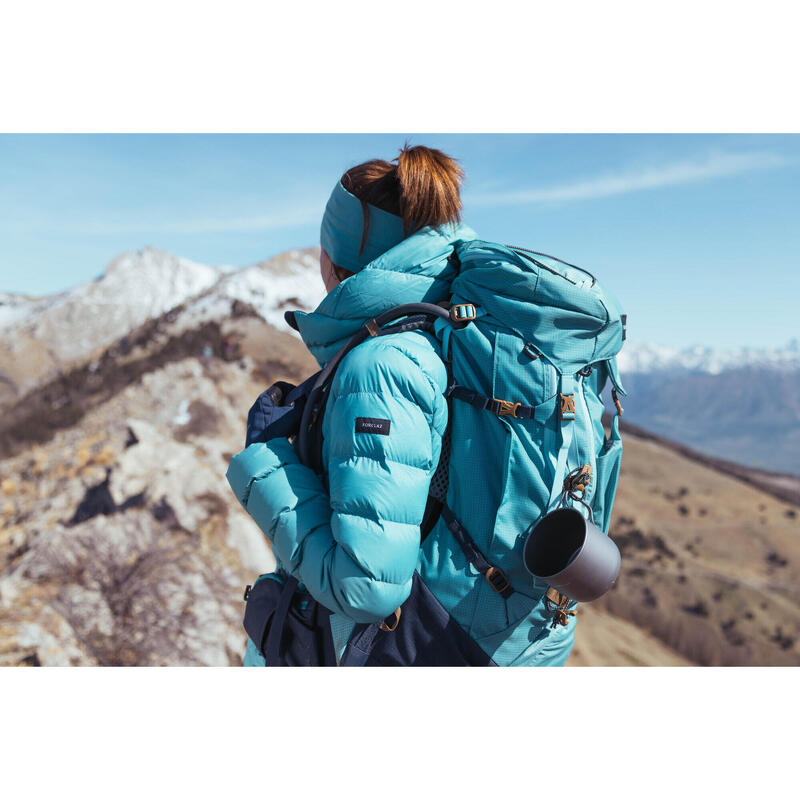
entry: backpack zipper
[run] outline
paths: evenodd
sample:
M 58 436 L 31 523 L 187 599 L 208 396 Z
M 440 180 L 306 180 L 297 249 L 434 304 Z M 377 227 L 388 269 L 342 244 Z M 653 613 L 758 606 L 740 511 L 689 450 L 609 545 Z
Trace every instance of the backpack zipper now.
M 548 254 L 543 253 L 512 245 L 503 245 L 507 248 L 522 255 L 532 261 L 538 266 L 550 272 L 563 278 L 574 285 L 580 285 L 556 270 L 548 267 L 537 259 L 530 256 L 537 255 L 552 259 L 564 265 L 582 272 L 589 276 L 592 280 L 592 287 L 596 282 L 596 278 L 592 273 L 585 269 Z

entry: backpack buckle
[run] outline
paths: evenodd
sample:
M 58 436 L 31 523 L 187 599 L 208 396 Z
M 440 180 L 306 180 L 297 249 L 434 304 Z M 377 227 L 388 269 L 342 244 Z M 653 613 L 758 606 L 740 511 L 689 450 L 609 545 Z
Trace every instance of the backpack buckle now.
M 521 404 L 522 403 L 516 402 L 516 403 L 495 398 L 492 398 L 490 409 L 499 416 L 509 416 L 517 418 L 517 411 Z
M 379 627 L 381 631 L 392 632 L 398 627 L 402 610 L 399 606 L 392 614 L 381 622 Z
M 585 464 L 574 469 L 567 475 L 563 483 L 563 487 L 564 491 L 571 493 L 579 491 L 585 492 L 591 481 L 592 473 L 591 465 Z
M 509 581 L 503 572 L 498 567 L 490 566 L 486 572 L 485 577 L 494 591 L 501 594 L 508 590 L 511 586 Z
M 568 606 L 571 601 L 569 597 L 550 586 L 545 595 L 545 610 L 549 613 L 553 613 L 553 618 L 550 626 L 553 630 L 557 625 L 566 626 L 569 624 L 569 616 L 576 616 L 575 610 L 568 610 Z
M 526 343 L 522 350 L 523 354 L 527 356 L 531 360 L 535 360 L 541 357 L 542 355 L 535 346 L 531 343 Z
M 575 408 L 575 399 L 574 394 L 570 394 L 566 395 L 562 393 L 560 396 L 560 403 L 561 419 L 574 420 L 576 415 Z
M 245 589 L 244 591 L 243 598 L 245 602 L 248 601 L 250 595 L 252 591 L 252 585 L 248 584 Z
M 463 303 L 451 306 L 450 311 L 450 317 L 452 321 L 457 322 L 466 323 L 475 320 L 477 317 L 477 313 L 474 304 L 468 303 Z

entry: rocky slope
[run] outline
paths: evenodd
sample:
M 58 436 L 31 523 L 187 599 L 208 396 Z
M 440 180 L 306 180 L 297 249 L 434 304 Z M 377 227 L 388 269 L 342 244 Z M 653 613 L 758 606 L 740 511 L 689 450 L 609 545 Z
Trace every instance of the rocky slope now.
M 275 564 L 263 536 L 233 499 L 224 476 L 229 456 L 241 446 L 247 406 L 264 385 L 281 378 L 296 380 L 313 366 L 296 338 L 260 327 L 267 340 L 260 345 L 248 326 L 235 319 L 221 329 L 236 348 L 236 356 L 203 355 L 203 340 L 196 341 L 198 353 L 161 363 L 154 352 L 153 368 L 94 405 L 89 401 L 76 423 L 52 432 L 41 445 L 33 445 L 0 462 L 0 664 L 227 664 L 240 662 L 243 641 L 241 623 L 243 585 Z
M 230 455 L 242 446 L 246 408 L 264 386 L 278 379 L 299 380 L 317 367 L 298 338 L 268 325 L 282 318 L 283 307 L 309 307 L 291 293 L 313 276 L 319 255 L 313 250 L 291 252 L 259 265 L 215 276 L 198 291 L 165 311 L 126 329 L 121 337 L 60 361 L 55 373 L 41 370 L 37 361 L 15 386 L 31 388 L 5 405 L 0 432 L 0 664 L 227 664 L 240 662 L 243 639 L 241 620 L 243 585 L 275 564 L 263 536 L 233 499 L 224 476 Z M 24 342 L 34 327 L 9 328 Z M 162 266 L 170 275 L 176 263 L 167 259 Z M 104 341 L 108 328 L 99 326 L 98 342 Z M 311 284 L 306 296 L 322 293 Z M 26 325 L 44 324 L 28 318 Z

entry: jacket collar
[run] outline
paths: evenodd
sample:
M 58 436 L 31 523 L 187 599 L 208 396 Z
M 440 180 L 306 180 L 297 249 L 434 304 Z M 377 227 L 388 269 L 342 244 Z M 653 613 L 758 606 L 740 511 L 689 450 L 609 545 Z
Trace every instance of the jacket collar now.
M 348 278 L 331 291 L 313 313 L 295 312 L 294 318 L 301 337 L 320 365 L 324 365 L 346 341 L 370 318 L 397 305 L 413 302 L 437 302 L 449 298 L 451 284 L 457 273 L 449 259 L 460 243 L 476 239 L 476 233 L 466 225 L 425 227 L 410 236 L 366 265 L 363 270 Z

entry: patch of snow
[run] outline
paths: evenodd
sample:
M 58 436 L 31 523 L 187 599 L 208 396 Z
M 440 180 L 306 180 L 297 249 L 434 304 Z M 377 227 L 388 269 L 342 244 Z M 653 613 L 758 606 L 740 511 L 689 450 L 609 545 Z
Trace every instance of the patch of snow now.
M 173 425 L 180 426 L 188 424 L 192 418 L 188 411 L 189 405 L 189 399 L 183 399 L 179 405 L 177 414 L 172 419 Z
M 325 296 L 325 289 L 320 276 L 318 256 L 312 251 L 291 250 L 265 262 L 236 270 L 222 276 L 213 288 L 189 303 L 183 316 L 178 322 L 179 329 L 189 328 L 208 320 L 224 318 L 230 315 L 232 304 L 237 301 L 250 305 L 264 320 L 278 329 L 296 335 L 295 331 L 286 324 L 283 313 L 288 310 L 314 310 Z
M 713 374 L 745 366 L 757 366 L 791 370 L 800 369 L 800 341 L 793 339 L 783 348 L 742 348 L 727 350 L 719 350 L 700 345 L 680 350 L 673 348 L 645 342 L 628 342 L 618 356 L 618 362 L 621 372 L 630 374 L 658 372 L 697 372 Z
M 0 329 L 12 326 L 23 322 L 32 315 L 42 302 L 34 299 L 19 295 L 4 293 L 0 293 Z

